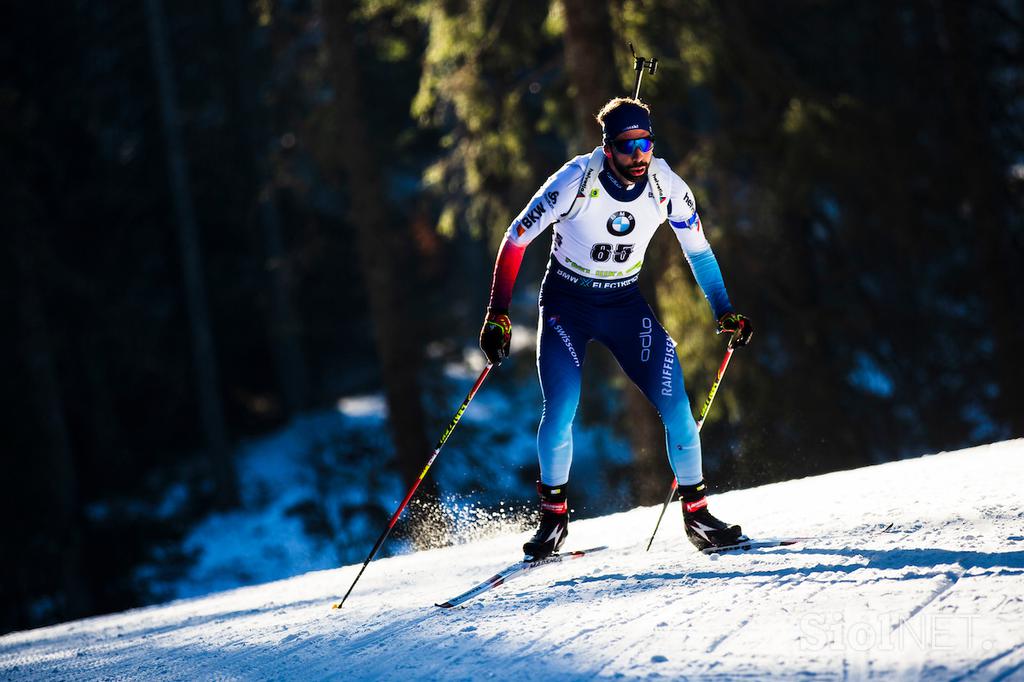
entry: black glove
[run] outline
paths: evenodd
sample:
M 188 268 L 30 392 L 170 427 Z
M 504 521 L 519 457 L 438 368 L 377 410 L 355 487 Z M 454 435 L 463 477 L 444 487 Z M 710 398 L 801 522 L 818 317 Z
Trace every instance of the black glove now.
M 724 314 L 720 317 L 717 323 L 717 333 L 721 334 L 726 333 L 732 335 L 728 345 L 733 348 L 745 346 L 751 339 L 753 332 L 753 326 L 750 320 L 744 316 L 734 312 Z
M 494 311 L 488 310 L 480 335 L 479 343 L 489 362 L 495 366 L 499 366 L 503 360 L 509 356 L 512 325 L 506 311 Z

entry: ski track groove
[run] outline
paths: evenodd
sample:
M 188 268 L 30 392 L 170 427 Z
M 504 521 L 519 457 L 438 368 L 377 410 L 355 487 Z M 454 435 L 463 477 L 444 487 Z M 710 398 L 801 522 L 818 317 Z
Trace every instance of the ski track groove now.
M 312 672 L 311 666 L 323 667 L 330 666 L 334 656 L 321 656 L 312 661 L 307 658 L 292 660 L 293 655 L 308 650 L 313 650 L 336 643 L 320 633 L 307 630 L 300 632 L 290 632 L 274 645 L 252 645 L 246 637 L 217 645 L 217 654 L 211 657 L 199 659 L 199 663 L 183 668 L 178 666 L 173 670 L 147 671 L 150 679 L 229 679 L 247 676 L 253 667 L 253 647 L 273 648 L 273 658 L 275 662 L 275 675 L 285 676 L 300 670 L 304 679 L 318 679 L 335 674 L 329 667 L 324 671 Z M 196 647 L 207 644 L 203 638 L 187 640 L 182 646 Z M 144 668 L 154 661 L 140 660 L 138 665 Z M 410 623 L 401 628 L 402 632 L 419 623 Z M 374 639 L 379 640 L 388 633 L 375 633 Z M 96 679 L 95 674 L 80 678 L 86 680 Z
M 952 593 L 952 589 L 956 586 L 966 570 L 961 568 L 960 572 L 948 571 L 939 574 L 944 576 L 949 580 L 944 584 L 936 589 L 919 604 L 913 608 L 909 614 L 894 625 L 890 630 L 893 633 L 903 627 L 925 609 L 934 604 L 938 604 Z
M 571 643 L 586 643 L 594 633 L 604 632 L 604 628 L 598 627 L 592 627 L 583 630 L 569 637 L 563 639 L 558 645 L 552 648 L 556 651 Z M 662 616 L 659 612 L 648 612 L 640 613 L 634 617 L 617 622 L 617 627 L 626 632 L 630 631 L 629 625 L 645 619 L 652 619 L 661 620 Z M 603 671 L 612 666 L 618 658 L 618 653 L 609 659 L 601 661 L 594 661 L 588 672 L 590 676 L 595 677 L 601 675 Z M 592 574 L 559 581 L 555 584 L 560 584 L 568 582 L 588 582 L 586 578 L 593 578 Z M 663 606 L 667 607 L 685 597 L 681 597 L 665 602 Z M 523 653 L 536 643 L 536 639 L 528 645 L 522 647 L 519 653 Z M 646 638 L 647 628 L 638 628 L 644 633 L 640 641 Z M 690 570 L 683 574 L 683 578 L 696 568 L 691 564 Z M 620 648 L 628 651 L 632 647 L 628 645 Z M 667 582 L 672 579 L 663 579 Z
M 778 590 L 787 590 L 791 591 L 806 583 L 806 581 L 790 575 L 778 575 L 772 580 L 759 584 L 757 588 L 762 588 L 768 585 L 778 584 L 769 591 L 774 594 Z M 739 632 L 752 622 L 755 618 L 746 618 L 735 628 L 708 647 L 705 653 L 712 653 L 724 642 Z M 835 586 L 835 582 L 827 582 L 822 584 L 807 595 L 801 597 L 801 603 L 808 603 L 813 599 Z M 842 677 L 827 675 L 824 679 L 849 679 L 849 662 L 844 654 L 842 665 Z M 715 676 L 713 671 L 719 662 L 713 661 L 701 670 L 697 679 Z M 740 677 L 749 677 L 753 679 L 759 679 L 763 676 L 760 672 L 749 675 L 740 675 Z M 772 562 L 768 568 L 781 564 L 779 560 Z M 768 556 L 775 554 L 782 556 L 783 552 L 770 552 Z M 727 679 L 734 679 L 734 674 L 730 673 Z M 789 609 L 782 607 L 783 612 L 790 613 Z
M 1024 660 L 1022 662 L 1004 671 L 995 677 L 991 682 L 1001 682 L 1010 679 L 1010 676 L 1024 669 Z
M 750 623 L 751 618 L 746 618 L 741 621 L 730 631 L 725 633 L 706 648 L 705 653 L 711 654 L 724 642 L 742 630 L 746 625 Z
M 713 653 L 722 643 L 731 638 L 742 630 L 751 622 L 752 618 L 748 616 L 741 621 L 731 630 L 725 633 L 706 648 L 705 653 Z M 778 575 L 772 579 L 758 584 L 755 587 L 758 592 L 765 591 L 773 593 L 778 587 L 768 587 L 772 585 L 789 585 L 789 581 L 784 581 L 782 575 Z
M 536 600 L 529 604 L 529 617 L 533 618 L 552 607 L 565 606 L 556 595 L 544 595 L 543 590 L 558 587 L 571 587 L 581 583 L 590 582 L 594 577 L 594 572 L 606 569 L 605 563 L 594 567 L 589 571 L 564 577 L 557 575 L 545 580 L 543 571 L 535 574 L 537 585 L 519 584 L 520 590 L 514 593 L 509 590 L 502 594 L 493 595 L 488 606 L 487 596 L 482 596 L 480 608 L 496 607 L 512 601 L 520 603 L 520 611 L 531 597 L 541 594 Z M 604 627 L 596 626 L 583 629 L 563 638 L 554 644 L 550 641 L 535 637 L 515 648 L 515 656 L 521 657 L 540 647 L 544 648 L 540 655 L 549 655 L 550 651 L 557 651 L 575 642 L 586 642 L 594 632 L 603 632 Z M 489 644 L 505 638 L 508 633 L 503 631 L 484 640 Z M 641 613 L 636 617 L 620 622 L 619 626 L 625 626 L 650 614 Z M 467 610 L 464 605 L 459 612 Z
M 383 627 L 372 633 L 346 641 L 344 646 L 339 653 L 346 654 L 355 654 L 385 639 L 389 639 L 400 635 L 421 625 L 434 616 L 433 612 L 429 612 L 411 618 L 406 622 L 401 624 Z
M 620 675 L 620 671 L 611 670 L 622 657 L 622 651 L 631 652 L 635 650 L 635 646 L 647 640 L 649 631 L 653 628 L 637 628 L 638 637 L 625 643 L 619 642 L 613 655 L 607 658 L 591 661 L 585 672 L 589 679 L 607 674 Z M 661 621 L 664 617 L 661 611 L 646 611 L 628 619 L 617 622 L 617 628 L 624 632 L 631 632 L 630 625 L 643 620 Z M 587 643 L 595 633 L 600 634 L 604 632 L 604 628 L 595 627 L 586 629 L 565 639 L 551 650 L 557 651 L 571 643 Z M 686 577 L 700 569 L 700 564 L 692 560 L 683 569 L 684 573 L 672 577 L 659 579 L 661 583 L 668 584 L 678 581 L 683 581 Z M 554 585 L 568 585 L 595 581 L 595 575 L 590 574 L 557 581 Z M 667 609 L 677 602 L 685 600 L 691 595 L 684 594 L 667 600 L 661 605 Z M 629 576 L 622 574 L 622 579 L 629 580 L 646 581 L 651 579 L 637 575 Z M 517 653 L 522 654 L 536 644 L 536 640 L 521 648 Z M 663 585 L 652 584 L 648 589 L 653 590 L 660 589 Z M 659 566 L 650 570 L 662 570 L 669 571 L 667 567 Z M 625 554 L 631 556 L 637 552 L 629 552 Z M 601 566 L 599 570 L 606 570 L 607 566 Z M 700 557 L 686 557 L 693 560 Z M 598 575 L 598 579 L 606 579 Z
M 1020 642 L 1002 652 L 983 660 L 962 674 L 951 679 L 950 682 L 960 682 L 975 676 L 986 668 L 1002 659 L 1007 657 L 1024 648 L 1024 642 Z M 992 681 L 1009 679 L 1009 675 L 1021 669 L 1024 665 L 1024 661 L 1016 665 L 998 673 L 992 680 Z

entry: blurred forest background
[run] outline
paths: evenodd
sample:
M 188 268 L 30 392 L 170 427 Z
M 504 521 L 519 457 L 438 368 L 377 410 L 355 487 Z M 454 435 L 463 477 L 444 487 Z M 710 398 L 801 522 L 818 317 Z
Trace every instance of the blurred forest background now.
M 338 447 L 338 463 L 361 461 L 411 483 L 472 380 L 438 391 L 445 365 L 479 362 L 476 346 L 497 245 L 510 220 L 550 172 L 600 143 L 594 112 L 634 83 L 628 41 L 661 67 L 644 81 L 642 97 L 652 105 L 659 154 L 691 185 L 735 306 L 757 324 L 752 345 L 736 355 L 704 433 L 706 469 L 714 489 L 721 490 L 1024 435 L 1024 4 L 1018 0 L 907 0 L 890 2 L 654 0 L 437 0 L 272 0 L 59 2 L 4 5 L 0 102 L 4 247 L 0 252 L 7 368 L 1 390 L 4 440 L 0 632 L 143 604 L 158 597 L 135 572 L 144 561 L 188 564 L 176 544 L 199 518 L 242 505 L 236 446 L 349 396 L 379 393 L 387 406 L 389 439 L 379 450 Z M 630 496 L 604 506 L 657 503 L 670 482 L 660 424 L 608 355 L 597 352 L 588 361 L 582 419 L 609 425 L 630 446 L 620 471 Z M 679 345 L 694 410 L 700 407 L 723 350 L 706 305 L 669 231 L 662 229 L 650 250 L 642 285 Z M 544 237 L 528 252 L 513 311 L 520 351 L 483 386 L 481 394 L 536 384 L 531 335 L 536 289 L 549 248 Z M 533 398 L 492 414 L 530 442 L 540 414 Z M 369 509 L 369 535 L 350 547 L 360 559 L 394 506 Z M 480 454 L 494 450 L 456 430 L 448 447 Z M 578 452 L 574 494 L 585 495 L 589 474 Z M 509 495 L 530 498 L 530 470 Z M 161 508 L 170 491 L 184 491 L 171 514 Z

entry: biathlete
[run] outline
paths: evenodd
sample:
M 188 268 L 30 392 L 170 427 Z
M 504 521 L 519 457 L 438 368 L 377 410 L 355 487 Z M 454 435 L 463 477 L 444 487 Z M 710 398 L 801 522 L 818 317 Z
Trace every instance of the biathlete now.
M 588 343 L 593 339 L 607 346 L 629 378 L 655 406 L 665 426 L 668 457 L 681 493 L 685 533 L 698 549 L 733 544 L 742 539 L 741 527 L 718 520 L 707 508 L 699 435 L 691 410 L 674 342 L 658 321 L 637 286 L 646 250 L 656 230 L 667 218 L 696 279 L 709 302 L 720 333 L 731 333 L 733 346 L 746 345 L 754 331 L 749 319 L 733 311 L 717 261 L 704 232 L 690 189 L 663 159 L 654 156 L 654 135 L 648 106 L 637 99 L 617 98 L 607 103 L 596 116 L 603 132 L 603 146 L 571 160 L 550 177 L 511 224 L 499 249 L 480 345 L 489 362 L 498 366 L 509 353 L 512 326 L 508 313 L 513 288 L 526 247 L 549 226 L 553 225 L 552 247 L 540 294 L 537 351 L 537 365 L 544 402 L 537 438 L 540 473 L 540 521 L 536 533 L 523 547 L 525 554 L 539 560 L 559 550 L 568 534 L 569 510 L 566 493 L 573 453 L 572 426 L 580 395 L 582 368 Z

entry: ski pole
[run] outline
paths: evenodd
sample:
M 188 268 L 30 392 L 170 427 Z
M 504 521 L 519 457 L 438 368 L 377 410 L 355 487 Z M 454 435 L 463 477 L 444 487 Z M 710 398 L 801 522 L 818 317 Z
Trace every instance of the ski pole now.
M 362 566 L 358 574 L 341 601 L 333 605 L 333 609 L 341 609 L 344 603 L 361 577 L 367 566 L 383 544 L 396 524 L 404 509 L 411 499 L 447 440 L 459 422 L 466 409 L 492 368 L 492 363 L 487 363 L 450 423 L 441 436 L 436 446 L 422 471 L 407 493 L 404 499 L 391 517 L 387 526 L 377 540 Z
M 699 433 L 715 397 L 721 381 L 734 351 L 733 343 L 733 339 L 730 339 L 724 358 L 718 370 L 717 377 L 711 388 L 708 396 L 702 408 L 697 424 L 697 431 Z M 649 551 L 651 547 L 664 515 L 676 492 L 678 485 L 677 479 L 673 476 L 672 483 L 668 494 L 665 500 L 659 516 L 645 551 Z

